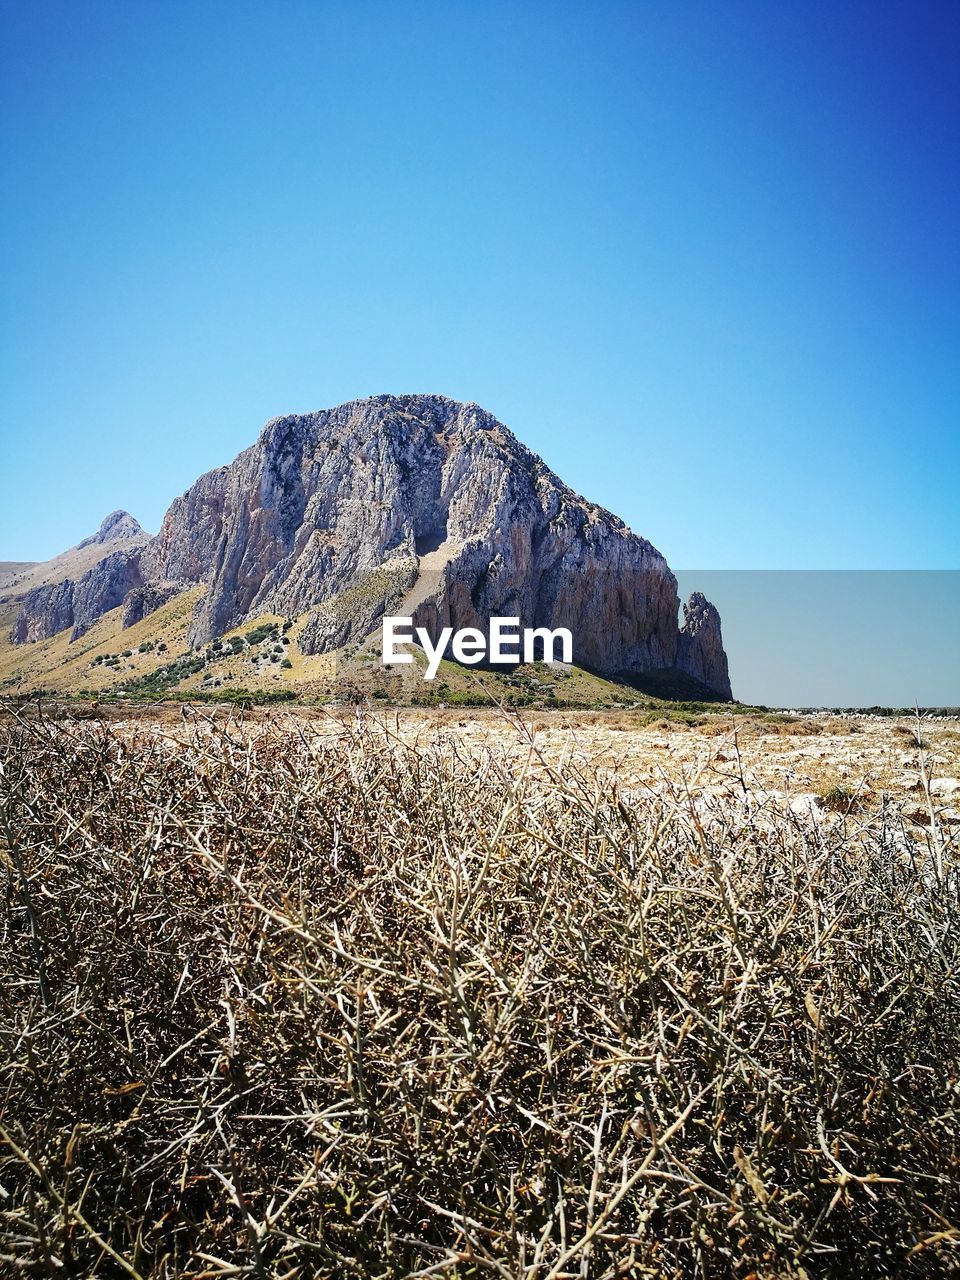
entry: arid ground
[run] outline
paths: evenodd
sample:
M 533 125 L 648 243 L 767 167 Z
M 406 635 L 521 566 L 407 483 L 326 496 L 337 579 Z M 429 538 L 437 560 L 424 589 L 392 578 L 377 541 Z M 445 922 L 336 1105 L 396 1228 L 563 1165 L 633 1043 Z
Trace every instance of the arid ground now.
M 250 708 L 238 714 L 228 708 L 171 704 L 132 707 L 120 701 L 96 704 L 47 702 L 45 715 L 73 720 L 103 720 L 122 736 L 156 733 L 166 739 L 188 736 L 198 727 L 232 724 L 237 733 L 257 736 L 258 726 L 271 725 L 333 741 L 359 724 L 386 741 L 420 749 L 440 743 L 455 744 L 467 757 L 480 758 L 491 752 L 530 773 L 549 767 L 615 776 L 620 784 L 652 794 L 680 789 L 709 801 L 748 796 L 754 803 L 784 806 L 801 815 L 843 810 L 856 813 L 891 804 L 921 825 L 930 822 L 927 789 L 939 822 L 948 826 L 960 822 L 960 716 L 891 716 L 832 713 L 692 713 L 654 710 L 590 711 L 503 711 L 472 708 L 375 708 L 362 711 L 350 707 Z M 17 713 L 32 719 L 32 703 Z

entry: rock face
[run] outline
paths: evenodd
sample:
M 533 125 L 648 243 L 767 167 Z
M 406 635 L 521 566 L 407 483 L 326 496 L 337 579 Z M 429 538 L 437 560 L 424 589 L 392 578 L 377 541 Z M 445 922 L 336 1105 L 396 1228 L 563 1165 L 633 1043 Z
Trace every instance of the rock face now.
M 25 595 L 11 632 L 11 638 L 14 643 L 30 643 L 50 637 L 73 625 L 74 618 L 73 603 L 75 582 L 68 580 L 52 585 L 39 587 L 32 590 Z
M 319 604 L 326 607 L 377 569 L 446 547 L 448 553 L 415 617 L 434 634 L 443 626 L 482 626 L 491 615 L 519 616 L 525 626 L 569 626 L 577 639 L 576 660 L 600 671 L 641 671 L 674 666 L 678 639 L 676 583 L 660 553 L 611 515 L 583 501 L 487 412 L 438 397 L 379 397 L 326 412 L 278 419 L 267 425 L 258 442 L 231 465 L 205 476 L 172 506 L 148 555 L 154 575 L 205 577 L 209 588 L 192 630 L 192 642 L 202 644 L 254 613 L 268 610 L 295 616 Z M 379 618 L 375 606 L 350 625 L 308 626 L 304 644 L 324 648 L 360 638 Z
M 132 589 L 123 598 L 124 611 L 122 617 L 122 627 L 126 629 L 134 625 L 167 603 L 177 595 L 189 588 L 190 584 L 180 581 L 152 581 Z
M 484 626 L 491 615 L 520 617 L 522 626 L 570 627 L 574 638 L 574 661 L 604 674 L 682 670 L 717 696 L 730 696 L 717 612 L 706 603 L 688 606 L 684 632 L 678 628 L 677 584 L 662 555 L 614 516 L 578 496 L 497 421 L 477 406 L 434 396 L 380 396 L 321 412 L 276 418 L 233 463 L 204 475 L 169 508 L 157 537 L 136 552 L 122 574 L 94 591 L 76 589 L 85 629 L 95 595 L 105 609 L 125 601 L 125 619 L 138 620 L 167 599 L 172 584 L 206 583 L 191 629 L 192 644 L 203 644 L 255 614 L 310 615 L 299 640 L 306 652 L 322 652 L 362 638 L 376 628 L 383 612 L 409 613 L 435 637 L 441 627 Z M 13 638 L 33 639 L 63 627 L 63 601 L 25 602 Z M 123 513 L 104 522 L 98 537 L 126 527 Z
M 720 616 L 716 608 L 699 592 L 694 592 L 683 606 L 684 619 L 680 631 L 677 659 L 677 667 L 728 700 L 732 699 L 727 658 L 722 641 Z
M 120 550 L 107 556 L 76 581 L 69 580 L 53 585 L 36 588 L 25 595 L 11 634 L 14 643 L 30 642 L 47 638 L 71 626 L 71 640 L 77 640 L 104 614 L 122 603 L 127 593 L 143 584 L 140 562 L 140 549 L 129 551 Z
M 122 604 L 128 592 L 143 585 L 139 550 L 128 552 L 120 550 L 106 557 L 79 579 L 74 594 L 74 621 L 71 639 L 75 640 L 85 633 L 103 614 Z

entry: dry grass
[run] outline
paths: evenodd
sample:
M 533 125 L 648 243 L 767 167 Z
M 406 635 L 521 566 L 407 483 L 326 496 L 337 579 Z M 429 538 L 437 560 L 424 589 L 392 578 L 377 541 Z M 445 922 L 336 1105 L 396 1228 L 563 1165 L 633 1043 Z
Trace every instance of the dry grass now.
M 0 1268 L 10 1275 L 184 1277 L 498 1276 L 526 1280 L 617 1276 L 936 1276 L 960 1268 L 959 907 L 955 837 L 906 825 L 892 809 L 822 822 L 767 810 L 762 824 L 733 808 L 706 816 L 682 791 L 638 797 L 610 777 L 521 763 L 492 750 L 466 755 L 453 732 L 417 750 L 365 720 L 323 734 L 304 720 L 122 726 L 38 719 L 0 724 L 4 897 L 0 928 Z

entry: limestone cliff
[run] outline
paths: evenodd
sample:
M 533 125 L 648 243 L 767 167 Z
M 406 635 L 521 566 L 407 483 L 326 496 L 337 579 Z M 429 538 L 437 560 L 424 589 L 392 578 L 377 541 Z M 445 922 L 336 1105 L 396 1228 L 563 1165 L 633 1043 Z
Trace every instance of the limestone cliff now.
M 122 625 L 124 629 L 131 627 L 165 604 L 191 585 L 182 581 L 150 581 L 128 591 L 123 600 Z
M 77 580 L 68 579 L 59 583 L 35 588 L 24 596 L 11 636 L 15 643 L 32 642 L 55 635 L 67 627 L 71 628 L 71 640 L 77 640 L 105 613 L 121 604 L 129 592 L 143 585 L 139 548 L 130 551 L 118 550 L 103 558 Z
M 69 579 L 58 583 L 33 588 L 25 594 L 11 632 L 11 638 L 15 644 L 29 643 L 48 638 L 73 625 L 74 616 L 73 605 L 75 582 Z
M 677 667 L 728 700 L 732 697 L 727 658 L 722 641 L 720 616 L 716 608 L 699 592 L 694 592 L 683 606 L 684 619 L 680 631 L 677 660 Z
M 228 465 L 206 474 L 170 506 L 157 537 L 131 554 L 125 618 L 139 619 L 169 596 L 172 584 L 205 583 L 206 589 L 192 623 L 191 641 L 201 645 L 256 614 L 310 615 L 300 641 L 308 652 L 327 651 L 370 634 L 385 610 L 410 612 L 434 634 L 443 626 L 482 626 L 491 615 L 518 616 L 523 626 L 567 626 L 573 631 L 576 662 L 605 674 L 683 670 L 718 696 L 730 696 L 717 615 L 700 609 L 683 633 L 678 626 L 677 583 L 661 553 L 611 514 L 578 496 L 502 425 L 479 407 L 436 396 L 379 396 L 315 413 L 282 417 L 268 423 L 257 442 Z M 59 599 L 25 602 L 13 638 L 33 639 L 66 625 L 86 625 L 92 608 L 122 603 L 99 574 L 100 591 L 75 584 L 74 615 L 82 599 L 82 619 L 64 624 L 69 605 Z

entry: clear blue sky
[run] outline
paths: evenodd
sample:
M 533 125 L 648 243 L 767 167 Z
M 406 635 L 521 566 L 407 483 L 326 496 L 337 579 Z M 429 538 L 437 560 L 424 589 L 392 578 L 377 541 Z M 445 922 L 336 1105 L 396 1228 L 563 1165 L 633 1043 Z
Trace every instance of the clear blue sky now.
M 441 391 L 488 407 L 580 491 L 617 512 L 682 568 L 947 568 L 960 566 L 960 5 L 927 0 L 857 3 L 402 3 L 16 1 L 2 6 L 0 413 L 2 417 L 0 558 L 46 558 L 90 532 L 109 508 L 126 507 L 153 531 L 172 497 L 251 442 L 267 418 L 381 392 Z

